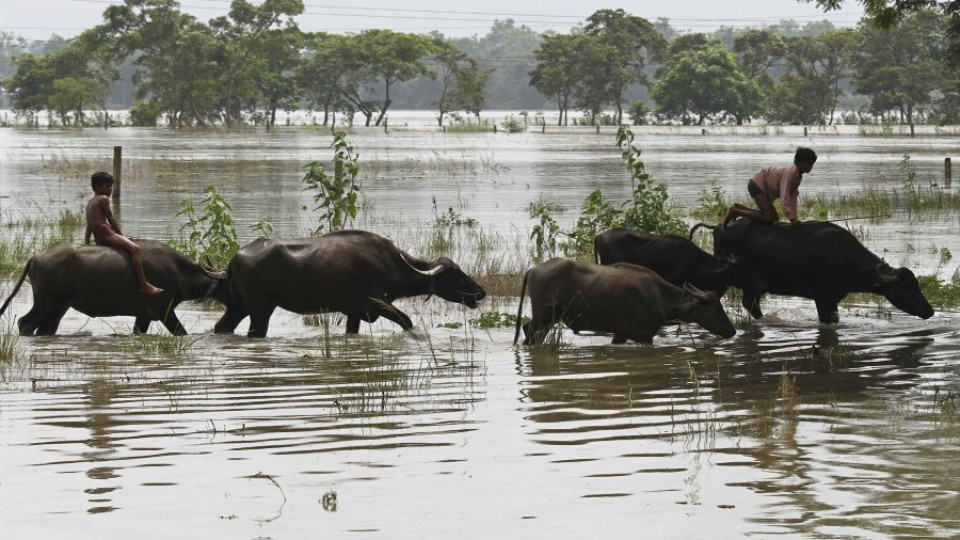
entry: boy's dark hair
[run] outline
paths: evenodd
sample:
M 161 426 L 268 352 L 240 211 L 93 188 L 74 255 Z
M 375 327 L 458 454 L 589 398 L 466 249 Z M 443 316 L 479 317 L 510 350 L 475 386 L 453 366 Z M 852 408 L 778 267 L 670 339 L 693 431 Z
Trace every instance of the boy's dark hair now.
M 802 162 L 813 164 L 817 161 L 817 155 L 813 149 L 806 147 L 798 147 L 795 154 L 794 160 L 794 164 Z
M 91 185 L 93 189 L 106 183 L 113 183 L 114 180 L 111 174 L 104 171 L 99 171 L 94 173 L 91 177 Z

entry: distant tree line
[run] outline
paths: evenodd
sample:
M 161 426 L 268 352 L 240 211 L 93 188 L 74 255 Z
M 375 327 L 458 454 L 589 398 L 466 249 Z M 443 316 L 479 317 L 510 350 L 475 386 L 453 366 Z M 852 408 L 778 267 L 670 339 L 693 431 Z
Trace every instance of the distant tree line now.
M 688 124 L 743 123 L 759 117 L 770 123 L 823 124 L 880 119 L 891 122 L 960 122 L 960 78 L 953 38 L 957 15 L 947 9 L 903 8 L 892 16 L 866 18 L 853 29 L 836 29 L 826 20 L 801 26 L 789 20 L 761 29 L 722 28 L 709 34 L 676 32 L 665 18 L 652 22 L 619 10 L 598 10 L 569 33 L 537 33 L 510 20 L 496 22 L 486 37 L 448 38 L 435 31 L 427 36 L 379 29 L 344 35 L 302 32 L 294 19 L 304 11 L 303 0 L 232 1 L 228 14 L 205 23 L 181 11 L 176 0 L 127 0 L 104 10 L 103 23 L 72 39 L 30 43 L 0 31 L 0 77 L 6 105 L 30 119 L 46 111 L 65 126 L 106 122 L 106 116 L 89 118 L 90 112 L 113 107 L 129 108 L 134 125 L 151 126 L 164 118 L 172 127 L 256 124 L 275 126 L 278 111 L 306 108 L 316 111 L 324 124 L 355 120 L 369 126 L 386 123 L 391 108 L 435 109 L 439 125 L 465 114 L 479 118 L 485 108 L 558 110 L 558 123 L 568 125 L 570 110 L 581 113 L 587 123 L 668 122 Z M 827 9 L 840 2 L 817 2 Z

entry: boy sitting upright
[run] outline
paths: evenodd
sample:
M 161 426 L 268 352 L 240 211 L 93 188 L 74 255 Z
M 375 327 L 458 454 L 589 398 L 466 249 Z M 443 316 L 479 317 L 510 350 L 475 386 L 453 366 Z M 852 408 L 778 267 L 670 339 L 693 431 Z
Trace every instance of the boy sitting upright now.
M 92 233 L 97 245 L 116 247 L 130 252 L 133 270 L 139 283 L 139 289 L 142 293 L 154 295 L 162 293 L 163 289 L 154 286 L 147 281 L 144 271 L 141 250 L 138 245 L 123 235 L 119 226 L 112 213 L 110 198 L 113 187 L 113 177 L 109 173 L 100 171 L 93 174 L 91 178 L 92 187 L 95 194 L 88 203 L 86 207 L 86 217 L 87 225 L 85 233 L 85 244 L 89 244 Z

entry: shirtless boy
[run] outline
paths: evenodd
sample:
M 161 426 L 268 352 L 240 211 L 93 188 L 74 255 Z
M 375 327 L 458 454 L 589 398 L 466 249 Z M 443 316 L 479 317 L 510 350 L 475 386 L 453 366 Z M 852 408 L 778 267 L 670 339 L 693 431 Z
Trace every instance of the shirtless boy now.
M 142 293 L 154 295 L 162 293 L 163 289 L 154 286 L 147 281 L 144 271 L 141 250 L 138 245 L 123 235 L 119 226 L 112 213 L 110 198 L 113 187 L 113 176 L 103 171 L 92 174 L 91 183 L 95 195 L 88 203 L 86 209 L 86 217 L 87 225 L 85 233 L 85 244 L 89 244 L 92 234 L 97 245 L 117 247 L 130 253 L 133 269 L 139 284 L 139 289 Z

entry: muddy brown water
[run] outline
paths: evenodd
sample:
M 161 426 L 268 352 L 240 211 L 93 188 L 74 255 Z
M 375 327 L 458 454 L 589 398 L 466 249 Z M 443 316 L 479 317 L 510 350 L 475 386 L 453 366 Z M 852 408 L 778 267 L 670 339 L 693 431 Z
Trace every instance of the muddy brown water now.
M 19 339 L 16 359 L 0 362 L 0 527 L 18 537 L 349 537 L 398 538 L 688 537 L 881 538 L 950 537 L 960 533 L 960 379 L 957 313 L 941 312 L 926 322 L 874 303 L 844 305 L 838 327 L 819 326 L 811 301 L 768 297 L 763 321 L 739 323 L 737 337 L 720 341 L 694 326 L 665 328 L 651 346 L 609 346 L 609 337 L 563 333 L 562 347 L 537 351 L 512 347 L 513 328 L 479 329 L 469 321 L 484 312 L 516 312 L 516 296 L 488 297 L 477 311 L 422 298 L 398 303 L 418 324 L 410 333 L 380 321 L 347 338 L 335 317 L 329 330 L 278 310 L 265 340 L 209 334 L 221 310 L 192 302 L 177 309 L 192 336 L 181 353 L 144 353 L 128 318 L 92 319 L 69 311 L 56 337 Z M 215 184 L 232 205 L 245 242 L 255 219 L 269 216 L 280 234 L 294 236 L 313 224 L 298 182 L 308 161 L 329 157 L 329 135 L 308 129 L 235 133 L 119 129 L 77 131 L 0 129 L 0 208 L 4 222 L 80 208 L 91 168 L 108 166 L 114 144 L 123 144 L 127 165 L 121 217 L 131 234 L 166 237 L 176 232 L 173 215 L 181 198 L 199 201 L 204 184 Z M 542 198 L 575 208 L 596 185 L 618 198 L 630 192 L 610 131 L 505 134 L 356 130 L 347 135 L 359 153 L 365 206 L 358 225 L 388 235 L 410 252 L 426 251 L 436 213 L 453 212 L 478 221 L 472 232 L 456 229 L 455 236 L 495 238 L 492 255 L 479 256 L 469 242 L 451 249 L 465 268 L 514 270 L 529 263 L 527 203 Z M 822 156 L 802 191 L 848 192 L 873 184 L 898 185 L 897 161 L 909 153 L 922 181 L 937 181 L 957 138 L 858 137 L 847 133 L 712 134 L 675 129 L 637 133 L 649 171 L 669 185 L 672 201 L 691 206 L 710 177 L 734 195 L 755 168 L 788 160 L 796 144 L 812 145 Z M 866 245 L 892 263 L 949 277 L 957 263 L 939 257 L 941 247 L 960 254 L 956 214 L 942 212 L 862 224 Z M 27 285 L 10 308 L 17 317 L 31 306 Z M 13 282 L 0 285 L 5 298 Z

